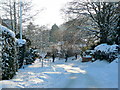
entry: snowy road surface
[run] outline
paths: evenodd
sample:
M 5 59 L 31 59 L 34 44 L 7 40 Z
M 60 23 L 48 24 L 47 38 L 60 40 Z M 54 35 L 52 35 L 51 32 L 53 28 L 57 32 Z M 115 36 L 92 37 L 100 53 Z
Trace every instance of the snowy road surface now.
M 56 59 L 55 63 L 53 63 L 49 61 L 44 61 L 43 68 L 42 66 L 41 68 L 42 64 L 40 60 L 36 60 L 32 65 L 25 66 L 25 68 L 24 69 L 20 69 L 16 76 L 15 75 L 14 79 L 0 81 L 0 88 L 118 88 L 118 63 L 116 63 L 116 61 L 110 64 L 104 61 L 97 61 L 93 63 L 89 62 L 85 63 L 81 63 L 81 59 L 76 60 L 72 60 L 72 58 L 69 58 L 68 62 L 65 63 L 64 61 L 65 61 L 64 59 L 58 60 L 60 59 Z

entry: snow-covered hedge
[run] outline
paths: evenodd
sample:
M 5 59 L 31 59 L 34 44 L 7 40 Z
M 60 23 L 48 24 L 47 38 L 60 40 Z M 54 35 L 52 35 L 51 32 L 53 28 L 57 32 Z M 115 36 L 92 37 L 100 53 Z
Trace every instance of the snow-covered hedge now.
M 26 40 L 24 39 L 16 39 L 16 42 L 18 47 L 22 47 L 26 42 Z
M 27 51 L 25 55 L 25 63 L 26 65 L 31 64 L 35 61 L 35 59 L 39 57 L 39 53 L 38 53 L 37 49 L 31 48 L 28 50 Z
M 2 33 L 10 36 L 14 38 L 15 38 L 15 33 L 6 27 L 1 25 L 0 24 L 0 29 L 2 32 Z
M 29 53 L 26 52 L 26 39 L 20 39 L 16 38 L 15 33 L 6 27 L 1 25 L 0 26 L 0 53 L 3 53 L 0 56 L 0 65 L 2 68 L 2 77 L 3 81 L 5 78 L 5 80 L 13 78 L 13 76 L 17 73 L 15 72 L 25 64 L 30 64 L 34 62 L 36 55 L 35 51 L 34 50 L 30 51 L 29 52 L 29 48 L 28 51 Z M 23 62 L 26 61 L 25 63 Z
M 2 35 L 0 37 L 2 41 L 1 45 L 2 43 L 2 59 L 1 57 L 2 61 L 1 63 L 2 67 L 2 79 L 10 79 L 14 76 L 16 71 L 17 71 L 17 65 L 16 54 L 15 50 L 16 52 L 15 44 L 16 46 L 15 37 L 15 33 L 7 28 L 1 25 L 0 26 L 0 30 L 2 33 Z
M 17 48 L 18 50 L 18 55 L 17 53 L 18 57 L 18 64 L 20 69 L 23 65 L 33 64 L 32 63 L 34 62 L 36 57 L 39 57 L 35 55 L 38 53 L 36 53 L 36 49 L 32 48 L 28 48 L 27 45 L 28 47 L 27 43 L 28 44 L 26 39 L 16 39 Z
M 119 53 L 119 49 L 120 47 L 117 45 L 109 45 L 105 44 L 101 44 L 99 45 L 94 48 L 94 57 L 97 61 L 97 59 L 103 60 L 107 60 L 108 62 L 112 62 L 116 57 L 117 59 L 117 57 Z
M 26 50 L 26 46 L 25 43 L 26 45 L 26 40 L 24 39 L 16 39 L 17 48 L 18 52 L 17 51 L 18 59 L 18 68 L 21 68 L 22 67 L 24 63 L 24 59 Z
M 118 45 L 114 44 L 116 45 L 109 45 L 105 44 L 102 44 L 98 45 L 96 48 L 95 46 L 95 51 L 99 51 L 107 53 L 114 52 L 118 52 Z

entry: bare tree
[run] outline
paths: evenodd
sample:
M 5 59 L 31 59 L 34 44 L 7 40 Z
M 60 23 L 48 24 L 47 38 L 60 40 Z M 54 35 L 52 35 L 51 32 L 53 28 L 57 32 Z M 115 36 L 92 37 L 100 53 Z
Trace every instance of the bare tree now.
M 2 19 L 6 19 L 10 20 L 11 24 L 12 29 L 11 27 L 11 29 L 18 33 L 18 30 L 15 29 L 19 29 L 19 22 L 20 14 L 19 16 L 20 2 L 17 0 L 3 0 L 5 1 L 1 1 L 0 5 L 1 3 L 0 7 L 3 13 L 2 14 Z M 32 1 L 31 0 L 29 1 L 24 1 L 22 4 L 23 9 L 22 18 L 23 23 L 27 23 L 28 21 L 33 20 L 35 16 L 39 14 L 39 12 L 43 10 L 44 9 L 38 10 L 36 10 L 35 13 L 32 13 L 32 7 L 33 9 Z
M 119 18 L 119 14 L 116 12 L 118 12 L 117 9 L 119 6 L 119 2 L 92 2 L 88 1 L 86 2 L 82 2 L 79 0 L 75 0 L 77 1 L 70 2 L 67 7 L 68 8 L 63 11 L 67 13 L 65 14 L 70 14 L 83 15 L 91 17 L 92 21 L 94 22 L 94 26 L 97 27 L 98 27 L 99 30 L 100 40 L 101 43 L 107 43 L 105 42 L 109 41 L 109 39 L 113 39 L 111 35 L 114 35 L 111 33 L 115 33 L 116 28 L 118 23 Z

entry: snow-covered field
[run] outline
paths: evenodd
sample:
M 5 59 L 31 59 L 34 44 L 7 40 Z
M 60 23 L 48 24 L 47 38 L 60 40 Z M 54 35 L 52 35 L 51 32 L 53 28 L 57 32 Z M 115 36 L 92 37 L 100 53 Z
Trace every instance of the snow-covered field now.
M 105 61 L 99 61 L 99 60 L 92 63 L 93 62 L 89 62 L 83 63 L 82 64 L 80 56 L 77 60 L 72 60 L 73 57 L 68 59 L 68 62 L 63 62 L 66 60 L 64 59 L 60 59 L 60 61 L 57 57 L 56 60 L 54 63 L 47 60 L 46 61 L 45 60 L 42 68 L 42 62 L 38 59 L 31 65 L 26 66 L 18 71 L 17 75 L 13 78 L 15 79 L 0 81 L 0 88 L 118 88 L 118 60 L 113 61 L 115 62 L 109 63 Z

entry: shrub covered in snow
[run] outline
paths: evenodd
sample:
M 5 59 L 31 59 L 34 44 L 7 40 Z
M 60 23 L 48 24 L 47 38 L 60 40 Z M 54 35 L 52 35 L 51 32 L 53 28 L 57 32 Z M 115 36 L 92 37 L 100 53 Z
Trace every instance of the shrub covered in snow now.
M 94 48 L 94 57 L 97 61 L 97 59 L 104 60 L 108 60 L 106 61 L 111 62 L 116 58 L 117 58 L 119 52 L 119 48 L 120 48 L 118 45 L 109 45 L 105 44 L 102 44 L 98 45 L 98 46 Z
M 26 44 L 30 44 L 30 40 L 26 39 L 18 39 L 19 37 L 20 36 L 16 37 L 15 38 L 15 33 L 7 28 L 1 25 L 0 26 L 0 30 L 1 34 L 0 39 L 1 40 L 3 41 L 0 41 L 0 45 L 3 47 L 0 47 L 0 53 L 2 50 L 2 55 L 0 55 L 0 59 L 2 59 L 0 63 L 0 66 L 2 66 L 2 77 L 3 81 L 5 78 L 5 80 L 13 78 L 13 77 L 18 69 L 19 67 L 20 69 L 23 65 L 23 64 L 27 63 L 25 64 L 30 64 L 34 62 L 35 58 L 36 56 L 37 58 L 36 50 L 34 49 L 30 49 L 30 51 L 28 51 L 29 53 L 26 52 L 26 47 L 28 47 L 27 50 L 29 47 L 30 46 Z M 26 61 L 25 63 L 23 62 Z
M 38 53 L 37 49 L 31 48 L 26 52 L 25 57 L 25 63 L 26 65 L 31 64 L 34 62 L 37 57 L 39 57 L 39 53 Z
M 26 40 L 24 39 L 16 39 L 17 46 L 21 47 L 22 46 L 26 43 Z
M 15 36 L 14 32 L 13 32 L 5 27 L 1 25 L 0 26 L 0 31 L 2 31 L 2 36 L 0 36 L 1 39 L 2 37 L 2 44 L 1 42 L 2 46 L 2 79 L 10 79 L 14 76 L 16 71 L 17 71 L 17 65 L 16 54 L 15 50 L 16 52 L 15 43 Z
M 15 38 L 15 33 L 7 28 L 7 27 L 0 25 L 0 30 L 1 30 L 3 34 L 8 35 L 14 38 Z
M 18 52 L 17 51 L 18 61 L 18 68 L 21 68 L 23 65 L 25 55 L 26 47 L 26 40 L 22 39 L 16 39 L 17 48 Z
M 25 54 L 26 49 L 25 48 L 25 44 L 21 45 L 23 46 L 18 46 L 17 49 L 18 50 L 17 54 L 18 58 L 17 57 L 18 61 L 18 66 L 20 69 L 23 65 Z

